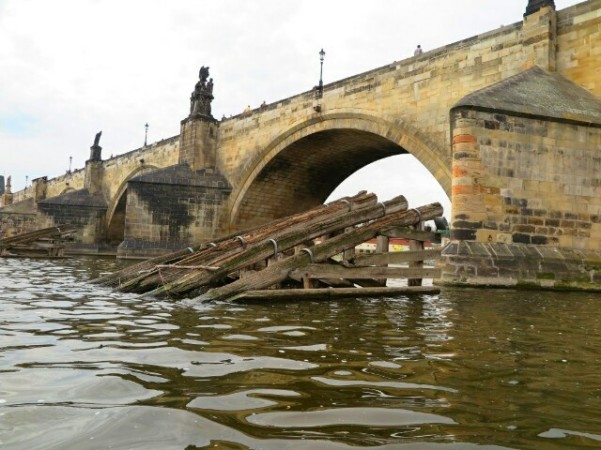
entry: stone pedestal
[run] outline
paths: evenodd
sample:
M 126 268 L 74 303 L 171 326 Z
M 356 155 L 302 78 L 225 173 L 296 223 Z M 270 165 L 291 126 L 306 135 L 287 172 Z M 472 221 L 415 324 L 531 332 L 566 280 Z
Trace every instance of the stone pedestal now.
M 216 165 L 216 142 L 218 125 L 215 120 L 207 117 L 189 117 L 181 122 L 180 147 L 179 163 L 188 165 L 194 171 L 202 169 L 215 169 Z

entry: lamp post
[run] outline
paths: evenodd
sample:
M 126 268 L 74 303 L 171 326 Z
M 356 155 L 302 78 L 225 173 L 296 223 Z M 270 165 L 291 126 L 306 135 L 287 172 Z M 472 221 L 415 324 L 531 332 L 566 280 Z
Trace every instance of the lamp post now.
M 148 146 L 147 145 L 147 138 L 149 125 L 147 122 L 145 125 L 145 132 L 144 147 Z
M 69 173 L 71 173 L 72 167 L 72 156 L 69 156 Z
M 325 56 L 325 52 L 322 47 L 319 53 L 320 59 L 320 78 L 318 88 L 318 96 L 320 99 L 323 95 L 323 63 Z

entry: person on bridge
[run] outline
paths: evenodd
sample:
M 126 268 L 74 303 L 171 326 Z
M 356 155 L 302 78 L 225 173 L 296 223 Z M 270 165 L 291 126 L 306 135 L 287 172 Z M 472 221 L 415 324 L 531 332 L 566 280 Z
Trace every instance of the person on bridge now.
M 422 54 L 423 52 L 421 46 L 422 45 L 417 45 L 417 47 L 414 52 L 414 56 L 418 56 Z

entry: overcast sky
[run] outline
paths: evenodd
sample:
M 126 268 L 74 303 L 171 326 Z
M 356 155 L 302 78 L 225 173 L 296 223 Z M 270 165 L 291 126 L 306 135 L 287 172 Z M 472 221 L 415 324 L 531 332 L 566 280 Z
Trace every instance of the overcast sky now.
M 264 100 L 270 103 L 311 89 L 319 80 L 319 49 L 326 51 L 323 73 L 325 84 L 409 57 L 418 43 L 427 51 L 521 20 L 528 0 L 226 0 L 0 0 L 0 175 L 12 175 L 13 191 L 21 190 L 27 181 L 42 176 L 55 177 L 67 171 L 72 156 L 72 169 L 83 168 L 96 133 L 102 129 L 103 158 L 140 148 L 144 141 L 144 124 L 149 122 L 148 143 L 179 134 L 179 123 L 189 113 L 189 96 L 197 80 L 200 65 L 208 65 L 215 84 L 212 108 L 214 117 L 240 113 L 247 104 L 256 107 Z M 437 182 L 409 156 L 399 156 L 370 165 L 342 184 L 334 196 L 352 194 L 363 188 L 378 193 L 382 200 L 405 193 L 413 207 L 431 201 L 448 201 Z M 558 10 L 580 2 L 573 0 L 554 0 Z

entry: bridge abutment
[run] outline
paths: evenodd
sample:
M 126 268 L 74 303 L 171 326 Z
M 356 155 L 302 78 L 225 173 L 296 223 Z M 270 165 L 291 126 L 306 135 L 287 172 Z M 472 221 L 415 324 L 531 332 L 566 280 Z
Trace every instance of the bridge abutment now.
M 464 98 L 451 111 L 453 171 L 452 195 L 451 244 L 443 250 L 443 284 L 502 286 L 528 286 L 601 290 L 601 155 L 601 102 L 590 93 L 558 75 L 536 68 Z

